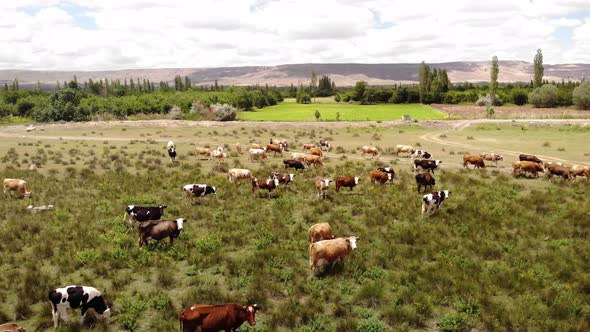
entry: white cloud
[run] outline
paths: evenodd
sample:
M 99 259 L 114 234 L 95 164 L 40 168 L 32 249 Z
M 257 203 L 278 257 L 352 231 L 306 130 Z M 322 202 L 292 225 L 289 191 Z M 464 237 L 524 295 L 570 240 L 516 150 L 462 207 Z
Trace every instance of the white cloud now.
M 369 0 L 209 0 L 205 1 L 183 0 L 21 0 L 0 2 L 0 69 L 68 69 L 87 70 L 166 67 L 200 67 L 254 65 L 273 65 L 287 63 L 320 62 L 435 62 L 470 60 L 488 60 L 495 54 L 502 60 L 520 60 L 531 61 L 537 49 L 542 48 L 546 63 L 590 62 L 590 25 L 588 15 L 590 0 L 535 0 L 529 1 L 499 0 L 484 3 L 467 0 L 445 1 Z M 77 14 L 95 22 L 96 30 L 79 27 Z M 569 38 L 568 34 L 555 32 L 559 29 L 571 29 L 571 39 L 566 42 L 558 38 Z

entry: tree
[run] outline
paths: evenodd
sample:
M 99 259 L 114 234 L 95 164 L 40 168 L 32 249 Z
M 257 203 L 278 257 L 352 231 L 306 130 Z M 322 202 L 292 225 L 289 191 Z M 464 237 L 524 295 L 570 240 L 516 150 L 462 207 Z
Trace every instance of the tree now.
M 335 91 L 334 90 L 335 86 L 333 81 L 332 81 L 328 76 L 324 75 L 319 79 L 317 93 L 316 95 L 322 97 L 332 96 L 333 95 Z
M 495 96 L 497 91 L 498 85 L 498 79 L 499 69 L 498 60 L 497 56 L 493 56 L 492 59 L 491 69 L 490 71 L 491 75 L 490 88 L 490 95 Z
M 352 96 L 351 96 L 353 101 L 357 101 L 358 102 L 362 101 L 365 97 L 365 95 L 367 88 L 367 82 L 365 81 L 357 81 L 353 90 Z
M 538 49 L 536 54 L 534 58 L 534 76 L 533 87 L 536 88 L 540 88 L 543 83 L 544 68 L 543 65 L 543 57 L 541 49 Z
M 579 109 L 590 110 L 590 81 L 584 81 L 577 87 L 573 91 L 573 102 L 575 106 Z
M 559 100 L 559 93 L 558 88 L 550 84 L 546 84 L 538 88 L 536 88 L 528 95 L 528 101 L 538 108 L 541 107 L 553 107 L 557 105 Z
M 187 90 L 192 88 L 192 86 L 190 78 L 187 76 L 185 76 L 185 78 L 184 89 Z
M 430 88 L 430 69 L 423 61 L 420 65 L 419 70 L 419 87 L 420 103 L 427 103 L 429 100 L 428 96 Z
M 514 89 L 511 96 L 512 100 L 513 103 L 520 106 L 526 104 L 528 100 L 528 95 L 525 89 Z
M 320 117 L 321 119 L 321 115 L 319 111 L 320 110 L 316 110 L 314 115 L 315 115 L 316 120 L 319 121 Z
M 446 69 L 442 69 L 442 70 L 440 73 L 440 77 L 442 85 L 442 91 L 444 92 L 448 92 L 450 88 L 451 83 L 448 77 L 447 71 Z
M 314 99 L 315 102 L 315 96 L 317 84 L 317 76 L 314 68 L 311 68 L 311 80 L 310 85 L 311 91 L 311 95 Z

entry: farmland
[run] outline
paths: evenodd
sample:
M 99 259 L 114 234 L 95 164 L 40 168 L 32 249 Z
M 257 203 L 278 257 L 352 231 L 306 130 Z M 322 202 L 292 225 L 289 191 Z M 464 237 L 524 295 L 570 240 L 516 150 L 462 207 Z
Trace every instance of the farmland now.
M 96 330 L 163 331 L 178 330 L 178 310 L 194 303 L 249 302 L 260 304 L 256 327 L 243 326 L 241 331 L 321 331 L 460 330 L 467 327 L 483 330 L 588 330 L 590 321 L 589 234 L 590 182 L 516 178 L 510 177 L 510 163 L 522 151 L 573 163 L 590 165 L 589 123 L 477 122 L 415 123 L 411 124 L 385 123 L 229 123 L 159 122 L 64 124 L 41 126 L 27 133 L 22 126 L 0 128 L 0 166 L 2 177 L 24 178 L 34 192 L 33 205 L 55 204 L 57 210 L 33 213 L 25 209 L 28 201 L 4 198 L 0 207 L 0 242 L 2 273 L 0 277 L 0 321 L 17 320 L 29 330 L 48 330 L 52 325 L 47 293 L 50 288 L 72 284 L 90 285 L 102 290 L 114 313 L 109 327 L 90 320 L 84 329 L 77 323 L 61 324 L 60 331 Z M 235 151 L 235 144 L 267 143 L 270 137 L 286 138 L 297 153 L 303 144 L 326 138 L 335 144 L 323 168 L 298 173 L 289 192 L 280 186 L 271 200 L 261 190 L 253 197 L 250 184 L 230 185 L 224 173 L 229 167 L 246 167 L 262 178 L 283 167 L 279 157 L 253 164 Z M 441 171 L 437 170 L 435 190 L 450 189 L 453 194 L 431 218 L 420 217 L 420 196 L 416 191 L 409 159 L 390 154 L 395 144 L 410 144 L 427 150 L 443 162 Z M 165 219 L 187 218 L 184 230 L 171 248 L 166 240 L 138 250 L 137 235 L 121 220 L 127 204 L 166 204 Z M 309 273 L 307 228 L 316 222 L 329 222 L 337 236 L 359 236 L 358 248 L 343 263 L 312 279 Z M 359 175 L 362 183 L 352 191 L 331 192 L 326 200 L 316 200 L 313 180 L 316 176 Z M 505 155 L 505 163 L 482 170 L 464 170 L 461 166 L 462 154 L 495 151 Z M 380 165 L 392 165 L 397 174 L 394 184 L 371 188 L 366 173 Z M 180 188 L 187 183 L 205 183 L 218 186 L 219 195 L 198 200 L 185 198 Z M 196 147 L 225 146 L 229 158 L 223 163 L 201 159 L 192 154 Z M 380 161 L 365 161 L 357 148 L 365 145 L 377 145 L 384 152 Z M 171 139 L 178 145 L 178 163 L 170 166 L 164 145 Z M 26 170 L 32 162 L 42 165 L 37 171 Z
M 322 121 L 338 121 L 337 114 L 340 114 L 339 121 L 378 121 L 397 120 L 401 119 L 402 115 L 409 115 L 414 119 L 441 119 L 446 118 L 446 114 L 435 110 L 428 106 L 419 104 L 388 104 L 366 105 L 328 102 L 320 100 L 318 103 L 310 104 L 300 104 L 296 103 L 291 99 L 285 99 L 285 102 L 272 106 L 250 112 L 241 112 L 237 119 L 251 121 L 315 121 L 315 112 L 317 109 L 320 113 Z

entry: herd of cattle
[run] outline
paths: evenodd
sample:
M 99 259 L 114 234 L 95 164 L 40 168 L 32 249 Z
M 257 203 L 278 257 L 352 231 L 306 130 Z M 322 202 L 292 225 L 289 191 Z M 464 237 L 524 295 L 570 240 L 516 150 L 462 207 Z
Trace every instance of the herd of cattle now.
M 181 331 L 234 331 L 246 321 L 252 326 L 256 324 L 255 314 L 259 307 L 255 304 L 244 305 L 231 303 L 219 305 L 194 305 L 181 311 L 179 317 Z M 310 227 L 308 231 L 310 242 L 308 249 L 310 270 L 313 276 L 317 269 L 338 262 L 342 263 L 345 257 L 357 248 L 358 236 L 335 237 L 329 223 L 319 223 Z M 51 303 L 54 327 L 57 327 L 60 315 L 67 323 L 67 307 L 74 309 L 80 308 L 82 323 L 88 310 L 93 309 L 97 315 L 107 322 L 110 316 L 110 309 L 105 302 L 100 291 L 92 287 L 80 286 L 67 286 L 51 290 L 48 297 Z M 133 228 L 134 221 L 138 223 L 139 243 L 140 248 L 151 239 L 158 241 L 169 237 L 171 246 L 183 229 L 186 219 L 163 220 L 165 205 L 146 207 L 131 205 L 126 207 L 123 221 L 129 216 L 129 227 Z M 521 154 L 518 161 L 513 162 L 513 174 L 528 173 L 537 178 L 539 172 L 548 172 L 548 178 L 555 174 L 569 180 L 581 175 L 590 180 L 590 166 L 567 166 L 561 163 L 545 162 L 533 155 Z M 423 150 L 417 150 L 407 145 L 398 145 L 394 150 L 395 155 L 403 154 L 412 159 L 418 193 L 423 189 L 431 189 L 436 183 L 433 173 L 443 161 L 430 159 L 433 155 Z M 251 170 L 234 168 L 227 172 L 229 182 L 235 184 L 242 180 L 250 181 L 254 196 L 258 190 L 267 190 L 269 199 L 276 188 L 282 184 L 289 190 L 289 184 L 294 181 L 295 173 L 272 172 L 268 178 L 257 178 Z M 304 171 L 310 166 L 323 166 L 324 151 L 331 151 L 333 145 L 324 139 L 317 144 L 304 144 L 303 149 L 308 153 L 292 153 L 290 159 L 283 159 L 284 168 Z M 317 175 L 315 182 L 317 198 L 326 198 L 332 181 L 336 190 L 337 194 L 341 188 L 353 189 L 362 179 L 358 176 L 338 176 L 333 180 Z M 267 159 L 270 152 L 281 155 L 288 150 L 288 141 L 272 139 L 266 147 L 254 143 L 249 150 L 249 161 Z M 450 189 L 423 194 L 421 213 L 432 215 L 451 194 Z M 494 162 L 497 167 L 499 161 L 503 161 L 503 156 L 492 152 L 479 155 L 463 155 L 463 167 L 485 168 L 485 161 Z M 4 182 L 4 195 L 16 193 L 19 198 L 32 198 L 32 193 L 24 180 L 6 178 Z M 368 176 L 372 185 L 391 183 L 395 177 L 395 171 L 390 167 L 380 167 L 369 172 Z M 209 195 L 217 195 L 217 187 L 206 184 L 187 184 L 181 188 L 187 194 L 193 197 L 203 197 Z M 212 150 L 205 148 L 197 148 L 196 154 L 211 159 L 222 160 L 227 157 L 222 146 Z M 381 155 L 376 147 L 364 146 L 361 150 L 361 155 L 366 158 L 377 159 Z M 0 325 L 0 332 L 9 331 L 24 332 L 23 328 L 14 323 Z M 166 146 L 171 162 L 176 162 L 176 146 L 171 140 Z M 238 143 L 235 148 L 240 153 L 244 152 Z

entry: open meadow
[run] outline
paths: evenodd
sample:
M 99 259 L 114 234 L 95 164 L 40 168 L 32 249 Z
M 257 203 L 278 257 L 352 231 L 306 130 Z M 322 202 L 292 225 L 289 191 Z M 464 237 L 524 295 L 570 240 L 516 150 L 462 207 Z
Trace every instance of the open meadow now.
M 590 121 L 427 121 L 415 123 L 259 123 L 255 122 L 207 123 L 177 121 L 123 122 L 40 125 L 28 133 L 23 126 L 0 126 L 0 173 L 3 178 L 24 178 L 33 192 L 32 200 L 3 197 L 0 206 L 0 266 L 0 322 L 16 320 L 29 331 L 53 329 L 47 293 L 50 289 L 72 284 L 91 285 L 102 291 L 113 312 L 109 326 L 88 317 L 85 327 L 76 322 L 80 311 L 70 312 L 70 324 L 60 323 L 59 331 L 178 331 L 178 311 L 195 303 L 211 304 L 229 302 L 259 304 L 256 326 L 243 325 L 240 331 L 401 331 L 424 330 L 461 331 L 472 328 L 479 330 L 586 331 L 590 328 L 590 198 L 590 181 L 581 177 L 573 181 L 537 179 L 511 176 L 511 164 L 522 152 L 539 155 L 542 159 L 590 166 Z M 249 168 L 258 178 L 268 178 L 272 171 L 285 172 L 280 155 L 259 163 L 236 151 L 236 142 L 247 148 L 252 143 L 267 144 L 271 137 L 289 140 L 290 152 L 302 152 L 302 145 L 328 139 L 334 147 L 325 157 L 325 166 L 298 172 L 288 191 L 280 185 L 270 200 L 263 189 L 252 195 L 251 183 L 229 184 L 226 171 L 230 168 Z M 452 195 L 431 218 L 420 214 L 422 193 L 418 195 L 410 158 L 392 155 L 395 145 L 404 143 L 428 151 L 443 164 L 435 172 L 435 190 L 451 189 Z M 167 239 L 139 248 L 137 231 L 122 221 L 126 205 L 167 205 L 163 219 L 188 219 L 179 237 L 171 247 Z M 358 248 L 339 264 L 312 277 L 309 270 L 308 227 L 319 222 L 329 222 L 336 236 L 359 236 Z M 362 181 L 351 192 L 347 187 L 336 194 L 332 183 L 326 200 L 316 198 L 314 178 L 319 175 L 332 179 L 342 175 L 359 176 Z M 495 152 L 505 155 L 503 163 L 480 170 L 462 169 L 462 155 Z M 392 166 L 396 173 L 394 183 L 372 187 L 367 174 L 379 166 Z M 218 195 L 188 199 L 180 188 L 192 182 L 217 186 Z M 213 147 L 223 146 L 229 158 L 220 163 L 195 156 L 196 147 Z M 379 160 L 364 160 L 359 151 L 363 145 L 376 146 L 383 152 Z M 169 140 L 176 142 L 178 158 L 172 166 L 164 147 Z M 55 210 L 35 212 L 26 209 L 28 204 L 57 206 Z M 299 115 L 287 121 L 308 120 L 308 115 Z M 32 162 L 40 166 L 36 171 L 27 169 Z

